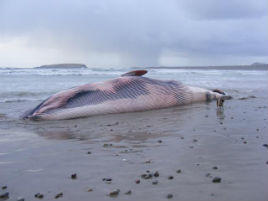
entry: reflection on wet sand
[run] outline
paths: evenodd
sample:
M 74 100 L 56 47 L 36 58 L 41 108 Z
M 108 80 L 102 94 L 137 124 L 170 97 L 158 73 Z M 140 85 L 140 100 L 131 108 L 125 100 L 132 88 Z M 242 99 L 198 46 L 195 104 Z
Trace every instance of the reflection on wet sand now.
M 28 130 L 48 139 L 53 140 L 63 140 L 74 139 L 86 141 L 88 143 L 101 140 L 101 141 L 120 142 L 125 141 L 133 144 L 134 142 L 143 143 L 150 139 L 162 137 L 174 134 L 178 135 L 178 133 L 184 126 L 191 126 L 194 121 L 199 121 L 200 115 L 203 116 L 204 111 L 204 107 L 197 105 L 190 106 L 169 108 L 160 110 L 154 110 L 145 112 L 141 112 L 118 114 L 98 116 L 80 119 L 53 121 L 27 122 L 24 126 Z

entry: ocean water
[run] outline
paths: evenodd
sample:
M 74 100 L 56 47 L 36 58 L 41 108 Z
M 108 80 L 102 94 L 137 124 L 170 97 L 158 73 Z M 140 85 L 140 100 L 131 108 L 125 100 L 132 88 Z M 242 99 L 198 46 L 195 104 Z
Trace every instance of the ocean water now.
M 83 84 L 97 82 L 118 77 L 122 74 L 133 69 L 17 69 L 7 68 L 9 69 L 0 68 L 0 119 L 18 119 L 20 115 L 28 109 L 34 106 L 49 96 L 59 91 Z M 153 78 L 167 80 L 177 80 L 189 85 L 207 88 L 217 88 L 225 91 L 232 96 L 236 98 L 250 96 L 250 95 L 267 97 L 267 70 L 220 70 L 216 69 L 150 69 L 146 76 Z

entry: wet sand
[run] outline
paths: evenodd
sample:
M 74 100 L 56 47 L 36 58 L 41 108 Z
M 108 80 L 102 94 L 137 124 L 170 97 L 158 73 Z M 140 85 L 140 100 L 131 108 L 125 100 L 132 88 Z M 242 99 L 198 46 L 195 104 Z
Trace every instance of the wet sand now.
M 99 116 L 74 120 L 37 122 L 8 119 L 4 116 L 0 116 L 0 195 L 9 192 L 9 200 L 17 200 L 20 196 L 26 200 L 39 200 L 42 193 L 44 200 L 126 200 L 205 200 L 262 201 L 268 199 L 267 189 L 268 185 L 267 124 L 267 94 L 252 94 L 257 97 L 238 97 L 226 102 L 223 110 L 216 109 L 216 102 L 189 105 L 153 111 Z

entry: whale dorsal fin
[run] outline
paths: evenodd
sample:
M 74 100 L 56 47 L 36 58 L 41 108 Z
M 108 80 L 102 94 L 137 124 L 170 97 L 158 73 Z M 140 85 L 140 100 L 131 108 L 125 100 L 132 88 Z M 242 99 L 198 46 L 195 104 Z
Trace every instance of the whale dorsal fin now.
M 147 73 L 149 71 L 145 70 L 134 70 L 136 71 L 131 71 L 121 75 L 122 76 L 141 76 Z

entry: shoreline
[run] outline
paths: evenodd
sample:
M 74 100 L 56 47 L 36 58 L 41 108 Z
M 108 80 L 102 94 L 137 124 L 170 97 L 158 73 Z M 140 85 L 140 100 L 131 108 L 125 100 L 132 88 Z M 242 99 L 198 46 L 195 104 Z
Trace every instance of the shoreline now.
M 267 149 L 262 145 L 267 143 L 267 95 L 254 94 L 257 98 L 233 99 L 226 102 L 223 110 L 217 110 L 215 102 L 196 104 L 164 109 L 141 112 L 105 115 L 81 119 L 54 121 L 45 121 L 37 122 L 16 120 L 5 122 L 0 120 L 0 186 L 7 186 L 7 189 L 0 191 L 9 193 L 9 199 L 14 200 L 21 196 L 27 200 L 36 200 L 35 196 L 38 192 L 43 195 L 45 200 L 55 200 L 55 196 L 62 193 L 60 200 L 113 200 L 109 193 L 120 190 L 115 200 L 167 200 L 168 196 L 172 195 L 172 200 L 240 200 L 247 201 L 252 200 L 261 201 L 267 198 L 268 175 L 267 168 Z M 159 177 L 152 176 L 147 179 L 143 178 L 142 174 L 154 174 L 157 170 Z M 73 174 L 77 175 L 76 179 L 71 178 Z M 218 178 L 218 182 L 213 182 L 214 178 Z M 106 182 L 105 178 L 112 179 Z

